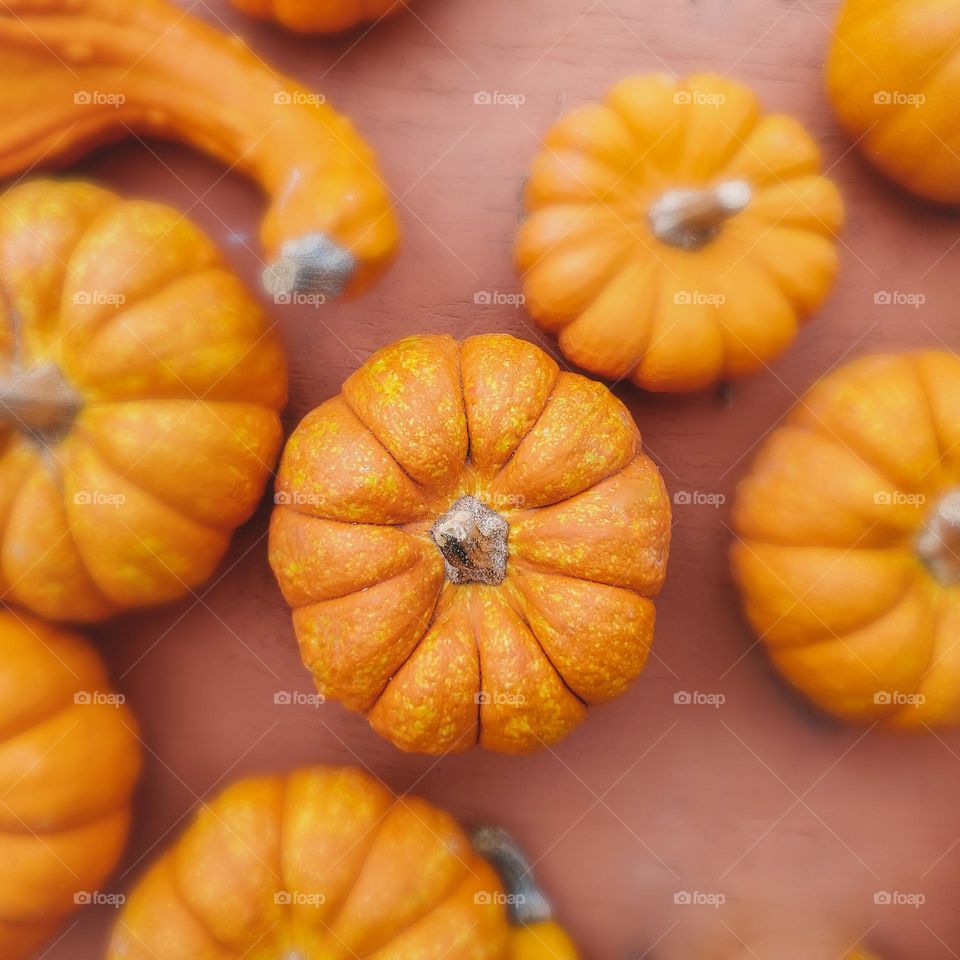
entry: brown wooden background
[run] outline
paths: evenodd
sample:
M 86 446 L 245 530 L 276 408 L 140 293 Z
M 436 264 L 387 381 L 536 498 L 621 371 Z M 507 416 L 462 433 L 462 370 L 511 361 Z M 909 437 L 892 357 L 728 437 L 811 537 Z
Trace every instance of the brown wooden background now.
M 503 822 L 523 840 L 587 960 L 751 958 L 774 960 L 833 960 L 864 933 L 892 960 L 938 960 L 960 954 L 960 735 L 903 737 L 843 728 L 815 715 L 780 687 L 740 618 L 726 563 L 729 500 L 756 443 L 815 377 L 848 356 L 920 345 L 960 346 L 957 303 L 958 219 L 916 204 L 881 182 L 849 148 L 826 106 L 821 72 L 835 0 L 427 0 L 365 35 L 308 41 L 245 21 L 222 0 L 180 3 L 245 35 L 258 52 L 347 111 L 376 149 L 398 202 L 406 248 L 388 280 L 358 304 L 275 309 L 291 358 L 292 392 L 287 428 L 323 399 L 375 348 L 411 331 L 507 331 L 545 343 L 520 308 L 474 305 L 477 291 L 516 292 L 509 256 L 521 177 L 542 132 L 566 107 L 597 98 L 615 78 L 652 70 L 725 72 L 754 84 L 770 109 L 793 112 L 812 128 L 849 205 L 841 279 L 828 306 L 774 368 L 737 385 L 728 404 L 715 395 L 656 399 L 620 386 L 671 489 L 724 494 L 724 507 L 678 507 L 669 582 L 662 598 L 654 662 L 629 694 L 594 714 L 576 734 L 553 750 L 523 760 L 475 753 L 439 760 L 401 754 L 340 707 L 275 706 L 276 690 L 311 690 L 299 661 L 286 611 L 265 561 L 266 508 L 239 534 L 215 581 L 186 603 L 114 621 L 98 631 L 120 684 L 141 716 L 149 756 L 131 848 L 109 891 L 126 891 L 200 798 L 245 773 L 304 762 L 364 764 L 397 790 L 414 789 L 468 821 Z M 236 269 L 255 283 L 260 268 L 254 239 L 261 201 L 252 185 L 183 148 L 133 142 L 101 152 L 76 170 L 126 192 L 169 202 L 186 210 L 226 248 Z M 97 960 L 115 913 L 107 907 L 85 911 L 46 955 L 49 960 Z M 678 690 L 724 694 L 721 709 L 673 704 Z M 674 906 L 677 891 L 723 893 L 723 907 Z M 924 294 L 922 308 L 873 305 L 880 290 Z M 923 907 L 874 906 L 876 891 L 922 893 Z M 474 105 L 479 90 L 523 94 L 521 107 Z

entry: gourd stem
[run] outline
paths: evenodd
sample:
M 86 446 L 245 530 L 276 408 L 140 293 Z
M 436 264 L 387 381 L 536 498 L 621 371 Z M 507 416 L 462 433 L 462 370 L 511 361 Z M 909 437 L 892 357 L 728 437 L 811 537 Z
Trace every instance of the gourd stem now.
M 667 191 L 651 204 L 648 213 L 649 222 L 654 236 L 663 243 L 685 250 L 697 250 L 704 246 L 717 235 L 723 223 L 743 210 L 749 203 L 752 197 L 752 191 L 748 183 L 741 180 L 725 181 L 713 188 L 696 190 L 680 189 Z
M 278 302 L 289 302 L 299 293 L 317 298 L 317 302 L 323 302 L 328 298 L 336 298 L 342 294 L 354 272 L 356 265 L 353 255 L 323 234 L 314 233 L 285 242 L 281 248 L 279 258 L 263 270 L 262 279 L 265 290 Z
M 511 921 L 516 925 L 527 925 L 545 922 L 551 919 L 551 909 L 548 901 L 536 885 L 530 864 L 526 856 L 507 831 L 497 827 L 483 826 L 473 831 L 472 840 L 475 850 L 491 863 L 503 883 L 507 896 L 507 907 Z
M 472 496 L 467 495 L 458 499 L 449 510 L 438 518 L 431 529 L 431 536 L 444 558 L 446 578 L 453 583 L 477 582 L 493 585 L 500 584 L 506 576 L 507 544 L 509 526 L 504 518 Z
M 917 541 L 917 552 L 930 569 L 933 575 L 942 585 L 947 586 L 960 582 L 960 490 L 950 492 L 941 499 L 926 524 Z
M 81 398 L 68 384 L 56 364 L 48 363 L 25 371 L 0 376 L 0 419 L 18 428 L 46 439 L 56 438 L 70 426 L 82 406 Z

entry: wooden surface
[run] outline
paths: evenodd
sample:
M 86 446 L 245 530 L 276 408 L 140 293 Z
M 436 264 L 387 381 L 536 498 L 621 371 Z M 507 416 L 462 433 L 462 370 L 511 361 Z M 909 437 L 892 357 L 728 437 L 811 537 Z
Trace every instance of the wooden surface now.
M 724 506 L 677 506 L 674 546 L 651 665 L 629 694 L 598 710 L 568 741 L 535 757 L 516 759 L 478 753 L 439 760 L 402 755 L 341 707 L 276 706 L 275 691 L 310 691 L 285 609 L 266 563 L 265 508 L 240 532 L 216 579 L 187 603 L 114 621 L 98 631 L 118 681 L 141 716 L 148 758 L 132 845 L 108 892 L 125 892 L 198 801 L 238 775 L 298 763 L 362 764 L 399 790 L 414 789 L 469 822 L 496 821 L 512 829 L 537 860 L 537 872 L 589 960 L 749 957 L 771 960 L 834 960 L 863 934 L 891 960 L 954 958 L 960 951 L 960 735 L 897 736 L 844 728 L 815 715 L 780 686 L 740 617 L 726 562 L 730 498 L 756 444 L 814 378 L 848 356 L 920 345 L 957 347 L 957 218 L 913 203 L 879 180 L 849 148 L 828 111 L 821 72 L 835 0 L 426 0 L 367 34 L 324 40 L 298 39 L 244 20 L 220 0 L 183 4 L 243 34 L 257 51 L 349 113 L 378 152 L 405 230 L 403 255 L 385 282 L 358 304 L 274 308 L 291 359 L 292 391 L 287 427 L 329 395 L 374 348 L 412 331 L 508 331 L 548 346 L 519 307 L 474 304 L 478 291 L 516 293 L 509 252 L 516 225 L 520 179 L 542 133 L 566 107 L 594 99 L 621 76 L 653 70 L 728 72 L 755 85 L 769 109 L 793 112 L 810 126 L 849 205 L 840 282 L 828 305 L 773 368 L 736 385 L 728 402 L 713 393 L 676 399 L 616 388 L 635 415 L 671 490 L 721 494 Z M 164 200 L 185 209 L 225 248 L 234 266 L 254 284 L 260 268 L 255 229 L 262 201 L 251 184 L 181 147 L 131 142 L 102 152 L 75 169 L 127 193 Z M 83 912 L 46 956 L 50 960 L 97 960 L 116 912 L 104 906 Z M 874 305 L 878 290 L 924 294 L 923 307 Z M 880 890 L 924 895 L 921 907 L 874 905 Z M 673 703 L 677 691 L 723 694 L 720 708 Z M 674 905 L 681 891 L 724 895 L 722 907 Z M 523 95 L 520 106 L 474 104 L 480 91 Z

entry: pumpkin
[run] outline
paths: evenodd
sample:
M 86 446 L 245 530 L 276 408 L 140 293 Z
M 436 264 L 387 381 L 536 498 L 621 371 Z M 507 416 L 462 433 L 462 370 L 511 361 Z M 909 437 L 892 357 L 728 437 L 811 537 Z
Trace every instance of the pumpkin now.
M 234 6 L 246 13 L 264 19 L 271 19 L 288 29 L 304 33 L 329 33 L 342 31 L 366 22 L 374 22 L 402 8 L 406 0 L 232 0 Z
M 838 266 L 835 235 L 842 222 L 842 203 L 836 187 L 822 175 L 819 149 L 801 125 L 789 116 L 764 114 L 752 90 L 720 76 L 705 74 L 679 79 L 654 74 L 615 83 L 602 101 L 569 112 L 549 132 L 524 184 L 523 201 L 527 216 L 516 238 L 514 256 L 528 310 L 541 328 L 558 337 L 561 350 L 572 363 L 609 379 L 629 379 L 649 391 L 688 391 L 759 369 L 789 346 L 798 325 L 820 306 L 832 285 Z
M 0 955 L 6 960 L 27 960 L 53 935 L 76 905 L 109 895 L 101 887 L 121 855 L 128 831 L 131 795 L 140 771 L 141 757 L 135 721 L 120 695 L 111 690 L 103 662 L 86 639 L 10 608 L 0 608 L 0 883 Z
M 951 204 L 960 203 L 960 133 L 955 120 L 960 61 L 956 51 L 960 42 L 960 6 L 940 0 L 845 0 L 835 26 L 827 64 L 827 89 L 837 116 L 867 158 L 885 174 L 906 189 L 926 199 Z
M 130 895 L 113 932 L 106 960 L 204 960 L 343 957 L 383 960 L 577 960 L 572 946 L 557 954 L 542 952 L 559 931 L 549 919 L 544 899 L 527 875 L 521 887 L 505 890 L 494 870 L 451 816 L 416 797 L 395 797 L 377 780 L 352 768 L 308 767 L 283 775 L 256 776 L 235 783 L 202 807 L 182 837 L 152 865 Z M 529 899 L 539 904 L 526 929 L 530 936 L 543 936 L 540 952 L 523 948 L 523 941 L 514 941 L 505 904 Z M 523 860 L 508 837 L 494 838 L 498 859 Z
M 154 203 L 126 200 L 90 184 L 37 181 L 20 184 L 0 197 L 0 584 L 4 597 L 53 619 L 93 621 L 121 610 L 180 598 L 208 577 L 225 552 L 233 530 L 251 514 L 270 475 L 282 437 L 278 413 L 286 398 L 284 354 L 259 307 L 207 238 L 177 211 Z
M 355 297 L 370 287 L 392 261 L 397 250 L 397 223 L 371 151 L 347 119 L 335 112 L 322 97 L 272 70 L 237 38 L 226 36 L 166 0 L 7 0 L 0 8 L 0 177 L 56 161 L 67 162 L 96 146 L 137 133 L 167 137 L 183 141 L 254 177 L 271 199 L 260 231 L 268 266 L 264 273 L 265 288 L 281 302 L 300 297 Z
M 587 706 L 620 694 L 641 671 L 653 638 L 654 598 L 664 579 L 670 531 L 670 505 L 657 467 L 642 453 L 640 434 L 625 407 L 602 385 L 566 371 L 532 344 L 504 335 L 482 335 L 459 343 L 447 336 L 413 336 L 378 351 L 344 383 L 342 393 L 306 415 L 287 442 L 278 473 L 268 549 L 272 567 L 292 612 L 301 654 L 322 693 L 366 714 L 375 729 L 404 750 L 438 754 L 480 745 L 507 753 L 529 752 L 560 739 L 584 718 Z
M 732 548 L 733 568 L 751 621 L 783 676 L 822 708 L 846 720 L 904 728 L 943 726 L 960 722 L 960 528 L 960 357 L 936 351 L 863 357 L 839 369 L 816 384 L 765 443 L 738 492 L 732 520 L 738 540 Z

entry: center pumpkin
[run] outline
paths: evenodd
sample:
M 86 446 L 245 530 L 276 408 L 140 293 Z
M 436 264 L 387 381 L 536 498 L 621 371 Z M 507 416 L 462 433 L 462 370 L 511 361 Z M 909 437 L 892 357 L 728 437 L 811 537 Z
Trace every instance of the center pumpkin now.
M 343 392 L 306 416 L 288 442 L 280 467 L 270 537 L 270 561 L 292 613 L 302 655 L 321 692 L 367 714 L 374 728 L 402 749 L 430 753 L 464 750 L 476 744 L 507 753 L 531 752 L 564 736 L 584 718 L 587 706 L 619 695 L 642 670 L 653 639 L 654 598 L 664 580 L 670 535 L 670 504 L 657 467 L 641 450 L 641 436 L 627 409 L 604 385 L 564 371 L 535 345 L 504 335 L 484 335 L 459 343 L 447 336 L 413 336 L 378 351 L 344 383 Z

